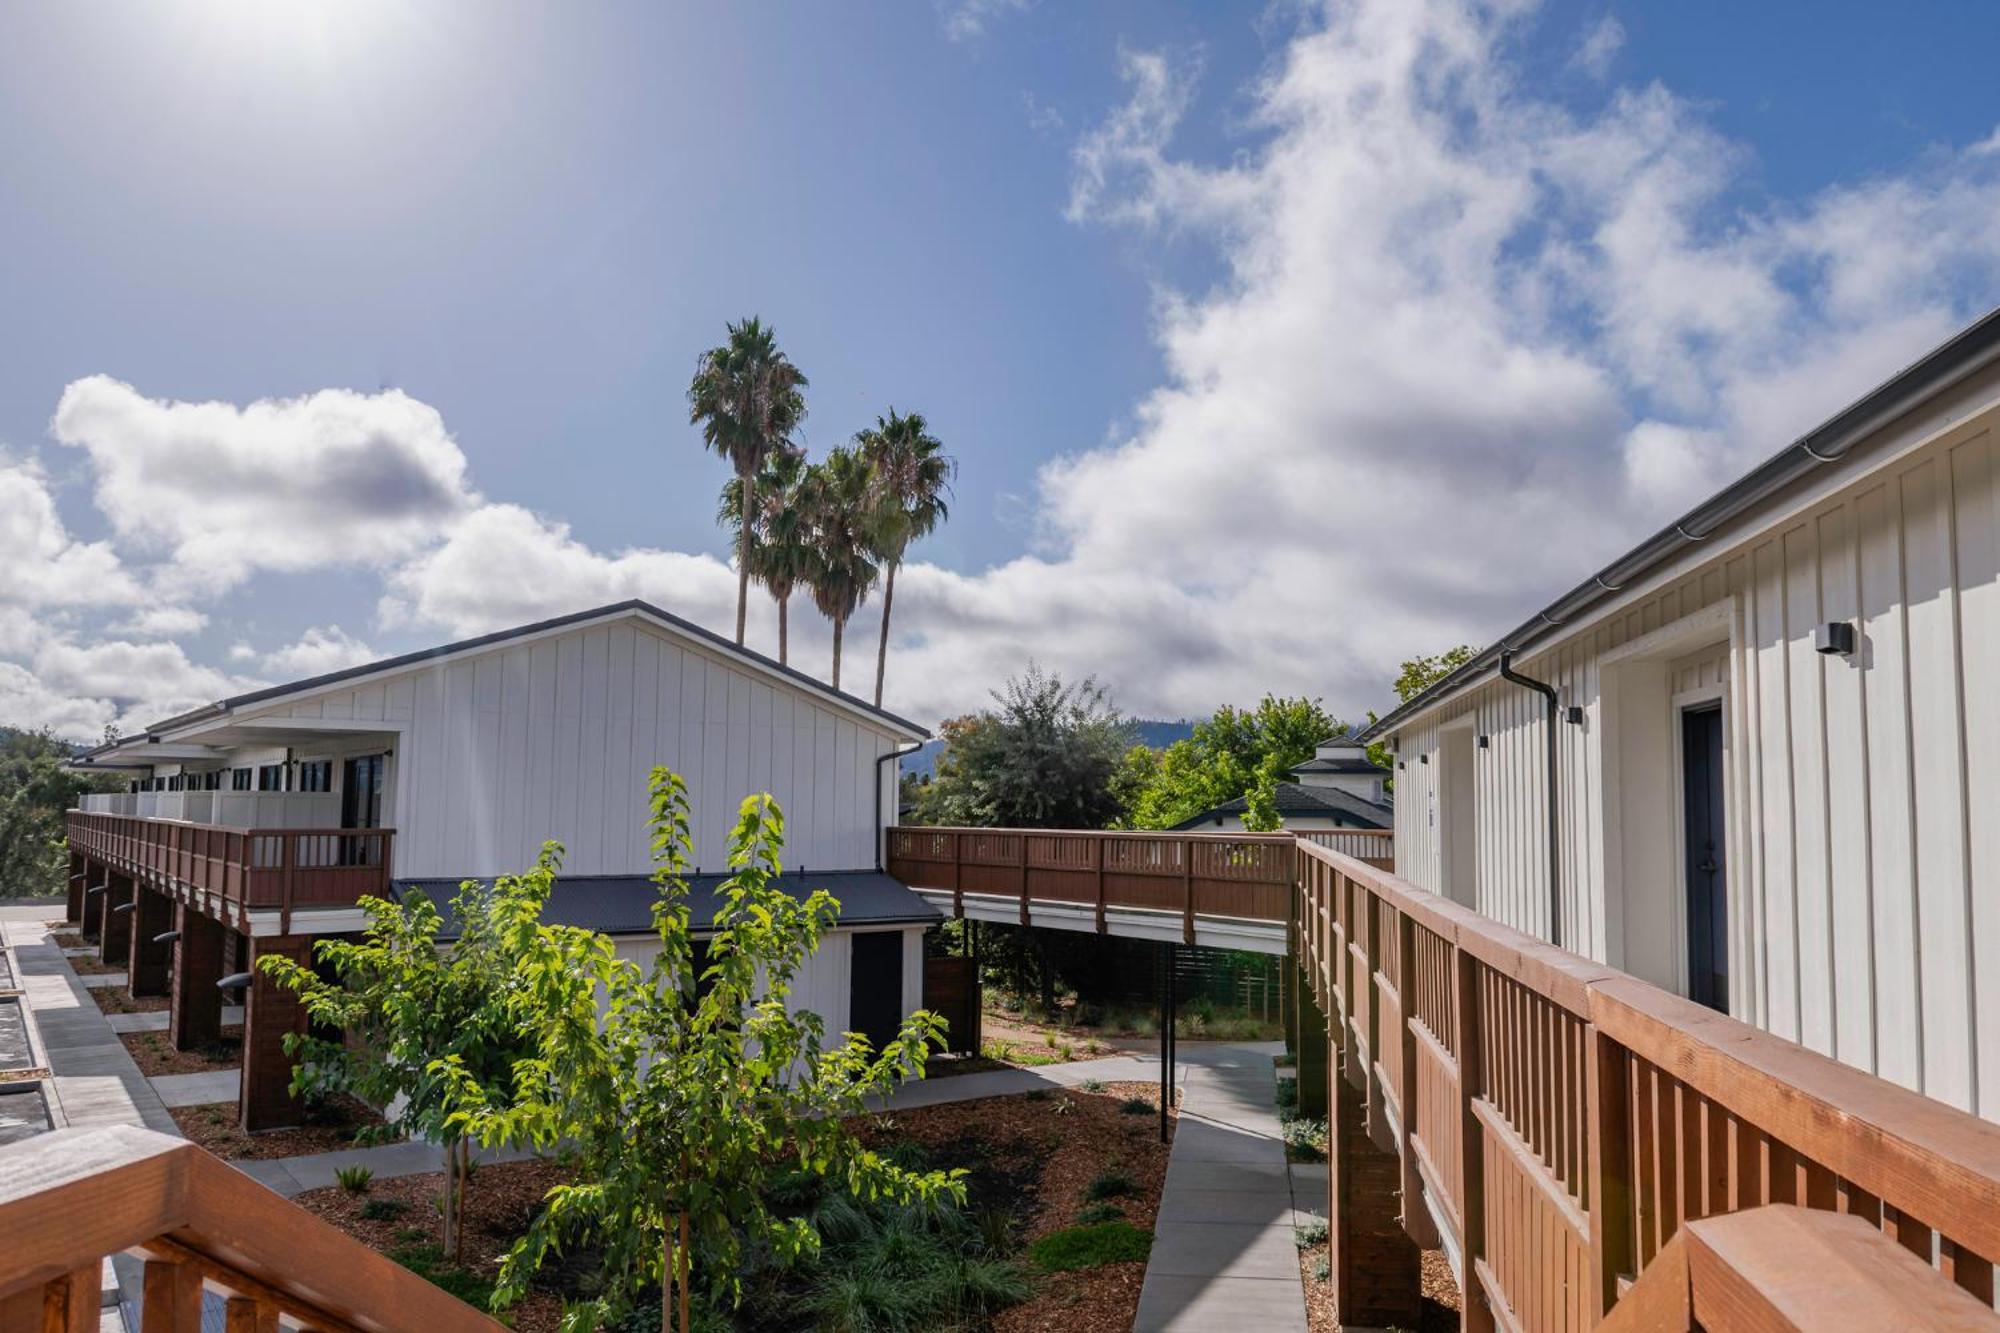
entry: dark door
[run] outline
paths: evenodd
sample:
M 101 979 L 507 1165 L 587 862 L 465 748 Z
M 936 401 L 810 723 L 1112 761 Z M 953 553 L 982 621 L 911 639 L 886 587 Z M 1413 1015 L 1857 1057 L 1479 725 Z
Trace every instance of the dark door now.
M 903 933 L 894 930 L 854 934 L 852 940 L 849 1029 L 866 1035 L 877 1052 L 898 1033 L 903 1017 Z
M 380 828 L 381 804 L 385 755 L 378 754 L 348 758 L 345 763 L 343 776 L 341 828 Z
M 373 829 L 381 826 L 381 808 L 385 755 L 377 754 L 346 759 L 343 769 L 341 807 L 341 827 L 345 829 Z M 344 865 L 372 865 L 381 862 L 379 838 L 341 838 L 337 862 Z
M 1689 997 L 1716 1010 L 1728 1011 L 1728 975 L 1722 715 L 1720 705 L 1682 712 L 1685 847 Z

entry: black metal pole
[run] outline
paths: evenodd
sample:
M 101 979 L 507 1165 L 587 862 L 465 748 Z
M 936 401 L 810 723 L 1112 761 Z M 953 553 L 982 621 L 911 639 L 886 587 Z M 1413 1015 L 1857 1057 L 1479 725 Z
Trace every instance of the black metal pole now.
M 1177 1084 L 1177 1013 L 1178 1005 L 1176 976 L 1179 946 L 1170 943 L 1168 947 L 1168 966 L 1167 991 L 1169 1012 L 1168 1033 L 1167 1103 L 1171 1105 Z

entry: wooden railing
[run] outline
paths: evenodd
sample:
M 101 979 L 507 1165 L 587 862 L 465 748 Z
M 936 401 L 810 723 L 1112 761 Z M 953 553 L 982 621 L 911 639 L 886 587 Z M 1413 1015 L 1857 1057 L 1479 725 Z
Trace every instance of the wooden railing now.
M 1355 857 L 1383 869 L 1393 869 L 1394 831 L 1386 829 L 1299 829 L 1292 831 L 1298 839 Z
M 1299 961 L 1320 1009 L 1336 1027 L 1345 1078 L 1363 1089 L 1370 1135 L 1402 1158 L 1405 1229 L 1424 1239 L 1435 1221 L 1462 1262 L 1471 1327 L 1579 1331 L 1597 1326 L 1631 1283 L 1667 1254 L 1690 1221 L 1781 1203 L 1852 1215 L 1888 1237 L 1968 1294 L 1967 1308 L 1991 1310 L 2000 1237 L 2000 1127 L 1878 1079 L 1498 924 L 1349 856 L 1299 841 L 1295 929 Z
M 194 1144 L 149 1130 L 120 1127 L 62 1130 L 0 1150 L 0 1332 L 97 1330 L 101 1263 L 106 1256 L 130 1252 L 143 1261 L 142 1323 L 145 1333 L 200 1333 L 205 1290 L 222 1298 L 227 1330 L 299 1329 L 388 1333 L 414 1329 L 499 1333 L 504 1326 L 290 1202 Z
M 136 879 L 170 891 L 206 895 L 240 914 L 252 910 L 278 910 L 287 933 L 293 910 L 351 905 L 364 896 L 387 894 L 390 885 L 393 829 L 248 829 L 70 810 L 67 816 L 69 850 Z
M 1294 867 L 1291 834 L 1192 834 L 898 827 L 888 830 L 887 871 L 910 887 L 953 892 L 955 910 L 963 916 L 963 894 L 1002 896 L 1018 902 L 1022 924 L 1030 924 L 1033 902 L 1090 906 L 1095 909 L 1097 930 L 1105 932 L 1108 909 L 1133 909 L 1178 914 L 1187 942 L 1193 943 L 1197 916 L 1277 923 L 1290 920 Z

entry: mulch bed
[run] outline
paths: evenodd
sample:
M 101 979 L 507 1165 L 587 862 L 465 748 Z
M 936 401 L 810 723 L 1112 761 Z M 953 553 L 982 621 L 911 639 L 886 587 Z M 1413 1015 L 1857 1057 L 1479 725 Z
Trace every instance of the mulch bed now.
M 373 1181 L 365 1193 L 355 1194 L 337 1186 L 302 1193 L 294 1202 L 384 1254 L 405 1246 L 443 1246 L 442 1216 L 437 1202 L 443 1194 L 442 1172 Z M 478 1167 L 466 1193 L 467 1222 L 464 1238 L 464 1267 L 489 1281 L 496 1277 L 500 1260 L 538 1212 L 548 1189 L 566 1179 L 566 1169 L 552 1162 L 531 1160 Z M 534 1291 L 509 1312 L 508 1319 L 518 1333 L 555 1333 L 560 1324 L 561 1298 L 552 1291 Z M 362 1211 L 373 1200 L 395 1201 L 405 1205 L 397 1218 L 363 1218 Z
M 89 992 L 103 1013 L 112 1014 L 159 1012 L 168 1009 L 170 1002 L 167 996 L 154 996 L 135 998 L 129 995 L 123 987 L 90 988 Z
M 357 1133 L 364 1128 L 382 1123 L 380 1115 L 354 1099 L 342 1097 L 307 1112 L 307 1123 L 297 1127 L 247 1134 L 239 1127 L 237 1103 L 225 1102 L 170 1109 L 170 1114 L 185 1137 L 225 1160 L 284 1158 L 314 1154 L 352 1147 Z
M 1109 1083 L 1103 1091 L 1014 1095 L 857 1118 L 854 1129 L 872 1147 L 910 1140 L 924 1145 L 937 1165 L 964 1166 L 968 1171 L 969 1210 L 996 1209 L 1017 1218 L 1019 1245 L 1075 1224 L 1091 1181 L 1111 1166 L 1133 1179 L 1133 1192 L 1113 1200 L 1134 1226 L 1152 1229 L 1170 1153 L 1158 1138 L 1157 1084 Z M 1133 1325 L 1145 1264 L 1134 1260 L 1076 1272 L 1038 1275 L 1036 1296 L 996 1317 L 993 1333 L 1056 1329 L 1072 1333 L 1123 1333 Z M 359 1196 L 337 1187 L 302 1193 L 295 1202 L 380 1251 L 441 1243 L 441 1219 L 434 1201 L 443 1189 L 441 1173 L 377 1181 Z M 548 1188 L 564 1179 L 563 1168 L 551 1162 L 527 1161 L 481 1167 L 474 1175 L 467 1200 L 466 1269 L 490 1281 L 500 1260 L 539 1208 Z M 508 1315 L 518 1333 L 553 1333 L 560 1320 L 560 1300 L 553 1289 L 535 1291 Z M 395 1218 L 363 1218 L 369 1200 L 395 1200 L 406 1205 Z M 1128 1098 L 1145 1099 L 1154 1107 L 1150 1115 L 1123 1112 L 1119 1105 Z
M 1422 1301 L 1415 1333 L 1452 1333 L 1460 1327 L 1460 1295 L 1447 1257 L 1440 1249 L 1422 1252 L 1420 1263 Z M 1325 1245 L 1301 1252 L 1301 1267 L 1310 1333 L 1340 1333 L 1332 1282 L 1314 1278 L 1314 1261 L 1328 1252 Z
M 127 968 L 122 964 L 106 964 L 98 956 L 68 956 L 65 960 L 75 972 L 81 975 L 98 975 L 124 972 Z
M 149 1077 L 178 1074 L 213 1072 L 238 1068 L 241 1064 L 242 1026 L 238 1024 L 224 1029 L 218 1042 L 198 1050 L 185 1052 L 174 1049 L 165 1032 L 145 1032 L 121 1034 L 121 1039 L 142 1073 Z
M 58 947 L 64 949 L 84 947 L 85 942 L 81 935 L 73 931 L 58 931 L 51 934 L 50 938 L 52 943 Z
M 1091 1202 L 1084 1195 L 1094 1177 L 1114 1166 L 1134 1180 L 1134 1192 L 1114 1200 L 1132 1225 L 1150 1231 L 1156 1216 L 1170 1149 L 1158 1140 L 1158 1085 L 1148 1082 L 1114 1082 L 1097 1094 L 1075 1090 L 1044 1095 L 1026 1094 L 935 1106 L 881 1116 L 860 1131 L 873 1147 L 910 1139 L 930 1149 L 937 1162 L 971 1168 L 968 1208 L 1005 1210 L 1019 1220 L 1021 1245 L 1076 1224 L 1077 1214 Z M 1001 1313 L 992 1324 L 997 1333 L 1016 1333 L 1057 1328 L 1078 1333 L 1123 1333 L 1133 1327 L 1145 1263 L 1129 1261 L 1074 1272 L 1040 1275 L 1035 1298 Z M 1154 1110 L 1144 1115 L 1122 1112 L 1119 1105 L 1128 1098 L 1146 1099 Z

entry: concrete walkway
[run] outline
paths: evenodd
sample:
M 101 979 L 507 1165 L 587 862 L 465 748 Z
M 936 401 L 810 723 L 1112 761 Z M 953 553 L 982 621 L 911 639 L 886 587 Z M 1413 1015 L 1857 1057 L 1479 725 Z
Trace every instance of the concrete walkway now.
M 52 1075 L 42 1083 L 56 1128 L 122 1124 L 139 1125 L 177 1136 L 179 1132 L 164 1104 L 139 1069 L 82 982 L 50 939 L 46 922 L 63 914 L 61 902 L 0 908 L 0 934 L 12 954 L 16 980 L 23 993 L 36 1056 Z
M 1283 1048 L 1277 1043 L 1183 1044 L 1180 1115 L 1135 1324 L 1135 1333 L 1245 1333 L 1304 1333 L 1307 1325 L 1295 1234 L 1294 1183 L 1287 1165 L 1275 1105 L 1274 1055 Z

